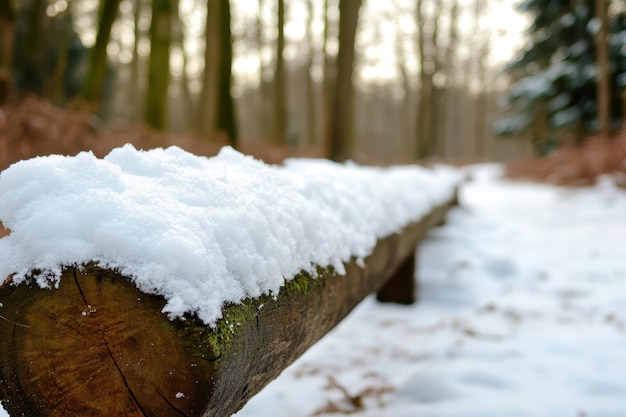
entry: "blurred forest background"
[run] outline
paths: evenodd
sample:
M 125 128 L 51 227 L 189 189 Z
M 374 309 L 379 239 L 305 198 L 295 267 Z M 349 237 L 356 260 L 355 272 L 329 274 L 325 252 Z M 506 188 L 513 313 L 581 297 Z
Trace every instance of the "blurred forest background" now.
M 560 145 L 579 146 L 591 135 L 608 139 L 621 130 L 626 108 L 626 2 L 621 0 L 170 0 L 0 0 L 0 135 L 0 170 L 16 160 L 47 153 L 71 153 L 88 148 L 100 155 L 128 141 L 142 148 L 175 144 L 199 154 L 212 154 L 225 143 L 273 162 L 287 156 L 314 156 L 381 164 L 443 159 L 450 161 L 506 160 L 549 154 Z M 623 133 L 621 144 L 605 152 L 613 165 L 623 162 Z

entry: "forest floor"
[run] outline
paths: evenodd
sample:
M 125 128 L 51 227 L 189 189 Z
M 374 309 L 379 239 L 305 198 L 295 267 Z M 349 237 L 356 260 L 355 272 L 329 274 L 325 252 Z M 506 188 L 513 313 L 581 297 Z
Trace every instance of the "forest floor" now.
M 145 124 L 139 123 L 118 129 L 107 127 L 98 117 L 81 110 L 61 109 L 37 98 L 28 98 L 0 107 L 0 171 L 20 160 L 52 154 L 74 155 L 81 151 L 91 151 L 98 157 L 103 157 L 115 148 L 130 143 L 138 149 L 150 149 L 158 147 L 178 146 L 196 155 L 209 156 L 216 155 L 221 147 L 227 144 L 226 140 L 209 141 L 193 133 L 177 135 L 159 132 Z M 313 146 L 287 146 L 263 145 L 251 140 L 242 140 L 238 147 L 242 153 L 251 155 L 268 163 L 279 163 L 287 157 L 320 157 L 323 153 L 321 148 Z
M 58 154 L 73 155 L 81 151 L 91 150 L 97 157 L 102 157 L 115 148 L 131 142 L 137 149 L 149 149 L 176 145 L 196 155 L 211 156 L 216 155 L 220 148 L 228 143 L 224 140 L 208 141 L 193 133 L 177 135 L 159 132 L 144 124 L 139 123 L 120 129 L 107 128 L 99 118 L 81 110 L 61 109 L 37 98 L 29 98 L 0 107 L 0 172 L 17 161 L 41 155 Z M 626 130 L 610 141 L 592 137 L 582 146 L 568 146 L 559 148 L 547 158 L 519 160 L 508 163 L 505 174 L 511 178 L 573 186 L 592 185 L 598 176 L 607 173 L 614 173 L 618 181 L 626 185 Z M 321 146 L 301 145 L 296 146 L 290 145 L 283 146 L 263 144 L 259 141 L 244 138 L 238 146 L 238 150 L 268 163 L 279 163 L 288 157 L 324 157 L 324 150 Z M 446 163 L 445 159 L 437 161 Z M 371 164 L 377 161 L 367 161 Z

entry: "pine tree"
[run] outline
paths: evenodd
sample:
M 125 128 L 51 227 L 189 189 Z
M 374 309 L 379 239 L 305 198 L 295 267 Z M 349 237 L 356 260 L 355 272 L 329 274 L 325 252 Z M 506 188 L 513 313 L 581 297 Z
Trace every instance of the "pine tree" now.
M 507 69 L 518 80 L 512 87 L 507 98 L 516 112 L 498 122 L 495 127 L 498 134 L 515 134 L 532 128 L 533 141 L 539 153 L 545 153 L 558 141 L 568 138 L 578 141 L 588 134 L 598 130 L 597 113 L 597 62 L 594 38 L 600 23 L 594 14 L 594 0 L 526 0 L 519 5 L 519 9 L 535 16 L 529 31 L 531 43 Z M 626 82 L 626 51 L 624 47 L 626 11 L 618 6 L 608 17 L 608 39 L 610 68 L 611 102 L 612 127 L 619 126 L 623 112 L 619 94 L 620 88 L 618 82 Z

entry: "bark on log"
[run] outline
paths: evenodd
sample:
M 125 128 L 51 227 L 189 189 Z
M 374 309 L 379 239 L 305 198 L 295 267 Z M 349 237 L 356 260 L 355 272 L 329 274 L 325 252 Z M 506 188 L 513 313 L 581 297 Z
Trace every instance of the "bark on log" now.
M 379 241 L 372 255 L 367 258 L 365 269 L 350 261 L 346 276 L 336 276 L 333 271 L 320 269 L 318 278 L 302 274 L 284 285 L 277 296 L 264 296 L 224 308 L 224 316 L 215 329 L 211 329 L 192 317 L 171 321 L 160 311 L 165 303 L 164 298 L 141 293 L 128 279 L 113 271 L 91 266 L 66 268 L 57 289 L 42 289 L 24 284 L 16 286 L 7 284 L 0 286 L 0 399 L 11 416 L 156 416 L 160 417 L 181 416 L 226 417 L 237 411 L 255 394 L 340 321 L 367 295 L 378 290 L 415 251 L 416 246 L 430 228 L 440 223 L 452 202 L 435 209 L 418 223 L 412 224 L 401 233 Z

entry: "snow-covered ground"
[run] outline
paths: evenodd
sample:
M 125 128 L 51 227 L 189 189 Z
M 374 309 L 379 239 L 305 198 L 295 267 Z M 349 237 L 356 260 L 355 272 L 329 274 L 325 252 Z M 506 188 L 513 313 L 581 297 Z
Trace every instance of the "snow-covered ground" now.
M 461 206 L 450 213 L 447 225 L 434 231 L 421 247 L 418 267 L 420 299 L 416 306 L 382 305 L 369 297 L 344 322 L 250 401 L 235 417 L 304 417 L 349 412 L 358 417 L 626 417 L 626 191 L 614 188 L 608 179 L 589 189 L 566 189 L 549 186 L 508 182 L 498 179 L 499 166 L 474 167 L 474 179 L 461 190 Z
M 450 213 L 447 225 L 435 231 L 419 250 L 420 302 L 413 306 L 381 305 L 371 298 L 362 303 L 348 318 L 238 412 L 236 417 L 297 417 L 317 415 L 331 416 L 333 411 L 355 412 L 356 417 L 626 417 L 626 192 L 604 181 L 592 189 L 566 189 L 549 186 L 507 182 L 495 178 L 498 167 L 477 168 L 474 181 L 462 188 L 461 207 Z

